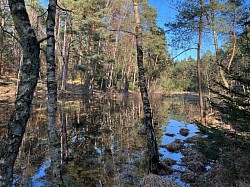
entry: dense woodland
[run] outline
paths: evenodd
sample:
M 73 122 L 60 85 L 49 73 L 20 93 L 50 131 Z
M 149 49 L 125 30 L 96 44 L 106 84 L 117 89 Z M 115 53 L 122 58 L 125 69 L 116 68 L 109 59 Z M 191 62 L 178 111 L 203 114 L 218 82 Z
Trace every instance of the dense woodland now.
M 46 96 L 48 100 L 47 109 L 47 122 L 51 144 L 52 167 L 55 174 L 54 184 L 60 184 L 60 154 L 55 116 L 57 111 L 57 98 L 63 98 L 76 89 L 82 96 L 89 97 L 97 93 L 107 93 L 126 94 L 140 91 L 144 109 L 144 118 L 146 133 L 148 137 L 149 163 L 149 172 L 156 173 L 159 166 L 159 154 L 152 124 L 152 117 L 148 93 L 176 93 L 193 92 L 198 93 L 200 114 L 196 122 L 205 126 L 209 122 L 208 118 L 219 116 L 222 122 L 229 125 L 240 138 L 249 138 L 250 122 L 250 13 L 249 2 L 241 0 L 195 0 L 169 1 L 169 3 L 177 12 L 175 19 L 165 23 L 165 28 L 160 28 L 157 24 L 157 10 L 149 4 L 148 0 L 133 1 L 129 0 L 52 0 L 48 1 L 28 0 L 23 1 L 5 0 L 0 0 L 0 74 L 1 84 L 5 85 L 4 81 L 10 78 L 15 78 L 17 86 L 15 109 L 8 123 L 8 128 L 0 146 L 0 186 L 10 186 L 13 179 L 13 168 L 31 110 L 31 105 L 37 82 L 48 92 Z M 177 56 L 172 56 L 168 51 L 169 47 L 184 51 L 197 50 L 197 56 L 179 60 Z M 211 52 L 207 50 L 207 41 L 212 41 L 214 48 Z

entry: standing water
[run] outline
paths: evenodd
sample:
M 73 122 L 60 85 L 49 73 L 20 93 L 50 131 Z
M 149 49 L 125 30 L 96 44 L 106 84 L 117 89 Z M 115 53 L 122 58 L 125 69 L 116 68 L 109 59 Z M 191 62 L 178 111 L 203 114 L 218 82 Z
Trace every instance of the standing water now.
M 143 123 L 143 110 L 140 98 L 137 94 L 124 98 L 121 96 L 109 95 L 107 96 L 96 96 L 89 100 L 81 100 L 69 99 L 59 102 L 57 122 L 58 128 L 62 136 L 63 166 L 63 180 L 67 186 L 139 186 L 143 177 L 147 174 L 147 166 L 145 154 L 147 146 Z M 48 147 L 48 140 L 46 130 L 46 103 L 36 101 L 34 103 L 33 110 L 15 166 L 15 182 L 14 186 L 47 186 L 51 179 L 50 162 Z M 165 145 L 170 143 L 177 139 L 184 140 L 198 133 L 197 126 L 189 122 L 197 114 L 198 104 L 187 101 L 185 97 L 170 98 L 161 95 L 151 99 L 151 102 L 158 145 Z M 171 166 L 174 172 L 166 177 L 171 178 L 177 182 L 180 186 L 189 186 L 180 180 L 180 175 L 181 171 L 187 169 L 181 164 L 182 152 L 170 152 L 165 148 L 160 146 L 161 159 L 170 158 L 177 162 Z M 189 130 L 189 134 L 185 137 L 179 133 L 181 128 L 185 128 Z

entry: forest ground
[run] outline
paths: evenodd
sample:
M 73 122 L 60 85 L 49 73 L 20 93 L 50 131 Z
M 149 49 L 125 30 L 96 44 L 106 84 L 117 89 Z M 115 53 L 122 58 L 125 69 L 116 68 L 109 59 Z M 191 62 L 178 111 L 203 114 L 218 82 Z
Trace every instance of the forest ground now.
M 218 120 L 218 115 L 210 115 L 206 118 L 209 125 L 205 126 L 199 125 L 202 133 L 207 135 L 207 138 L 198 140 L 193 146 L 192 148 L 205 156 L 207 160 L 211 160 L 211 169 L 205 172 L 195 171 L 193 172 L 195 177 L 186 176 L 185 180 L 193 186 L 222 186 L 233 186 L 246 187 L 250 186 L 250 140 L 249 135 L 247 136 L 237 133 L 227 125 Z M 14 107 L 16 87 L 16 79 L 9 77 L 2 77 L 0 79 L 0 136 L 2 136 L 6 129 L 8 117 L 9 117 Z M 81 93 L 81 85 L 68 84 L 69 90 L 73 90 L 73 92 L 65 92 L 67 93 L 62 95 L 67 98 L 78 97 Z M 44 96 L 46 94 L 41 83 L 39 83 L 35 94 L 35 99 L 43 101 Z M 198 95 L 191 93 L 172 92 L 174 93 L 167 93 L 168 96 L 173 97 L 177 97 L 181 95 L 193 100 Z M 95 91 L 94 94 L 104 94 L 98 91 Z M 122 94 L 116 93 L 118 96 Z

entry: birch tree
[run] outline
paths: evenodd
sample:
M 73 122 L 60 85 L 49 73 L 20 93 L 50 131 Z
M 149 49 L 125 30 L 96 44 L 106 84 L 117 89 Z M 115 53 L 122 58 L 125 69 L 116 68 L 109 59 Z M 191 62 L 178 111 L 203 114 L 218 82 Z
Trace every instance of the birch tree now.
M 61 157 L 60 151 L 61 153 L 60 146 L 60 142 L 58 137 L 58 133 L 56 125 L 57 100 L 57 86 L 56 75 L 55 52 L 55 37 L 54 33 L 55 29 L 55 24 L 56 10 L 57 0 L 49 0 L 48 10 L 48 14 L 46 22 L 46 33 L 48 38 L 47 41 L 46 55 L 47 63 L 47 79 L 48 95 L 47 118 L 48 133 L 50 142 L 51 165 L 52 169 L 53 177 L 53 185 L 59 186 L 61 183 L 61 162 L 60 155 Z
M 13 176 L 13 169 L 14 165 L 23 137 L 30 114 L 33 97 L 38 78 L 40 66 L 40 58 L 39 60 L 40 49 L 39 42 L 33 28 L 31 26 L 29 18 L 26 9 L 24 0 L 9 0 L 9 5 L 14 24 L 16 29 L 19 36 L 20 43 L 23 50 L 23 64 L 21 68 L 20 77 L 20 81 L 17 93 L 15 104 L 15 108 L 9 120 L 8 125 L 8 130 L 2 140 L 0 144 L 0 186 L 12 186 Z
M 159 156 L 157 143 L 154 130 L 152 123 L 152 113 L 149 100 L 148 97 L 146 80 L 144 72 L 143 62 L 143 58 L 142 37 L 142 30 L 140 18 L 140 14 L 138 4 L 138 0 L 133 0 L 133 4 L 136 24 L 135 29 L 136 42 L 137 56 L 138 71 L 139 77 L 138 76 L 140 90 L 141 94 L 141 98 L 143 103 L 144 117 L 144 121 L 146 126 L 147 142 L 148 150 L 148 154 L 149 172 L 152 173 L 158 173 L 159 163 Z

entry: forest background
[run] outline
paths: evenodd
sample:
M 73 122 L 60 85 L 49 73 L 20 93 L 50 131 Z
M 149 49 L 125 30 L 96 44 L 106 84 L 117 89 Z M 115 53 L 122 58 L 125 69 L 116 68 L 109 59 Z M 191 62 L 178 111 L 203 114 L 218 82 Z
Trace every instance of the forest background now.
M 249 6 L 246 2 L 238 0 L 228 1 L 198 1 L 194 0 L 170 2 L 177 13 L 174 18 L 166 22 L 161 29 L 157 23 L 157 10 L 149 4 L 148 0 L 142 0 L 139 5 L 141 16 L 143 56 L 147 86 L 150 93 L 161 92 L 198 92 L 200 99 L 200 119 L 202 123 L 205 115 L 203 103 L 204 101 L 203 92 L 213 108 L 219 111 L 225 122 L 230 123 L 236 131 L 249 133 L 249 123 L 250 119 L 249 102 L 250 85 L 249 74 Z M 55 19 L 55 46 L 56 78 L 58 86 L 58 93 L 62 95 L 71 91 L 72 86 L 79 86 L 82 95 L 89 96 L 96 92 L 107 92 L 126 93 L 138 90 L 139 84 L 138 78 L 139 70 L 136 63 L 137 59 L 136 37 L 135 30 L 136 26 L 132 0 L 113 0 L 79 1 L 59 0 L 57 6 L 58 10 Z M 1 0 L 0 67 L 0 78 L 13 77 L 18 81 L 21 70 L 27 68 L 22 62 L 26 60 L 21 45 L 23 40 L 15 29 L 9 8 L 6 0 Z M 47 11 L 45 6 L 36 0 L 26 0 L 26 6 L 31 24 L 39 40 L 41 52 L 40 56 L 41 66 L 39 73 L 40 82 L 45 88 L 46 68 L 46 45 L 44 41 L 48 40 L 46 20 Z M 170 55 L 168 46 L 183 51 L 193 50 L 197 51 L 197 55 L 182 59 L 177 58 L 178 54 L 174 56 Z M 206 50 L 207 41 L 212 41 L 214 47 L 213 51 Z M 1 84 L 7 84 L 5 79 Z
M 59 88 L 65 91 L 65 85 L 67 81 L 75 81 L 84 83 L 85 86 L 93 86 L 104 91 L 113 88 L 117 90 L 135 90 L 139 87 L 136 84 L 138 70 L 135 62 L 135 43 L 133 33 L 134 26 L 133 21 L 133 13 L 130 9 L 131 5 L 128 1 L 121 1 L 117 2 L 113 1 L 108 5 L 108 1 L 97 1 L 93 3 L 86 1 L 60 1 L 61 7 L 67 7 L 67 11 L 60 10 L 57 16 L 58 23 L 56 31 L 57 33 L 56 47 Z M 195 11 L 198 5 L 196 1 L 178 2 L 169 1 L 171 2 L 151 1 L 152 4 L 161 7 L 158 16 L 157 10 L 146 1 L 141 3 L 142 14 L 143 36 L 145 60 L 145 68 L 149 89 L 163 91 L 197 91 L 196 48 L 198 35 L 198 29 L 195 25 L 197 22 L 197 15 L 192 15 Z M 228 62 L 232 53 L 233 45 L 233 36 L 234 30 L 238 38 L 245 33 L 247 18 L 247 13 L 249 5 L 243 2 L 237 2 L 237 6 L 235 10 L 232 2 L 222 1 L 216 2 L 206 2 L 207 12 L 203 19 L 203 35 L 201 67 L 202 77 L 202 87 L 204 92 L 209 92 L 208 88 L 212 88 L 213 79 L 220 80 L 215 76 L 216 58 L 213 35 L 213 26 L 216 32 L 218 45 L 221 55 L 221 61 Z M 1 51 L 0 69 L 1 75 L 12 73 L 18 74 L 20 63 L 22 57 L 19 44 L 14 38 L 16 34 L 7 10 L 5 11 L 1 22 L 3 27 L 6 31 L 11 32 L 13 37 L 3 32 L 1 39 Z M 27 1 L 31 21 L 35 28 L 39 38 L 45 37 L 45 18 L 43 14 L 46 9 L 44 2 L 34 1 Z M 166 11 L 170 12 L 174 12 L 175 17 L 171 16 L 167 21 L 168 15 L 161 8 L 170 5 Z M 211 16 L 212 8 L 215 14 L 214 23 L 212 23 Z M 193 51 L 181 56 L 177 56 L 184 51 Z M 41 78 L 45 75 L 43 70 L 45 66 L 42 65 Z M 165 28 L 163 25 L 162 16 L 165 17 Z M 178 50 L 178 51 L 171 55 L 169 51 Z M 175 24 L 176 28 L 171 28 L 169 24 Z M 208 4 L 214 3 L 213 8 Z M 1 3 L 6 5 L 6 0 Z M 86 18 L 84 21 L 82 17 Z M 43 53 L 41 57 L 43 60 Z

